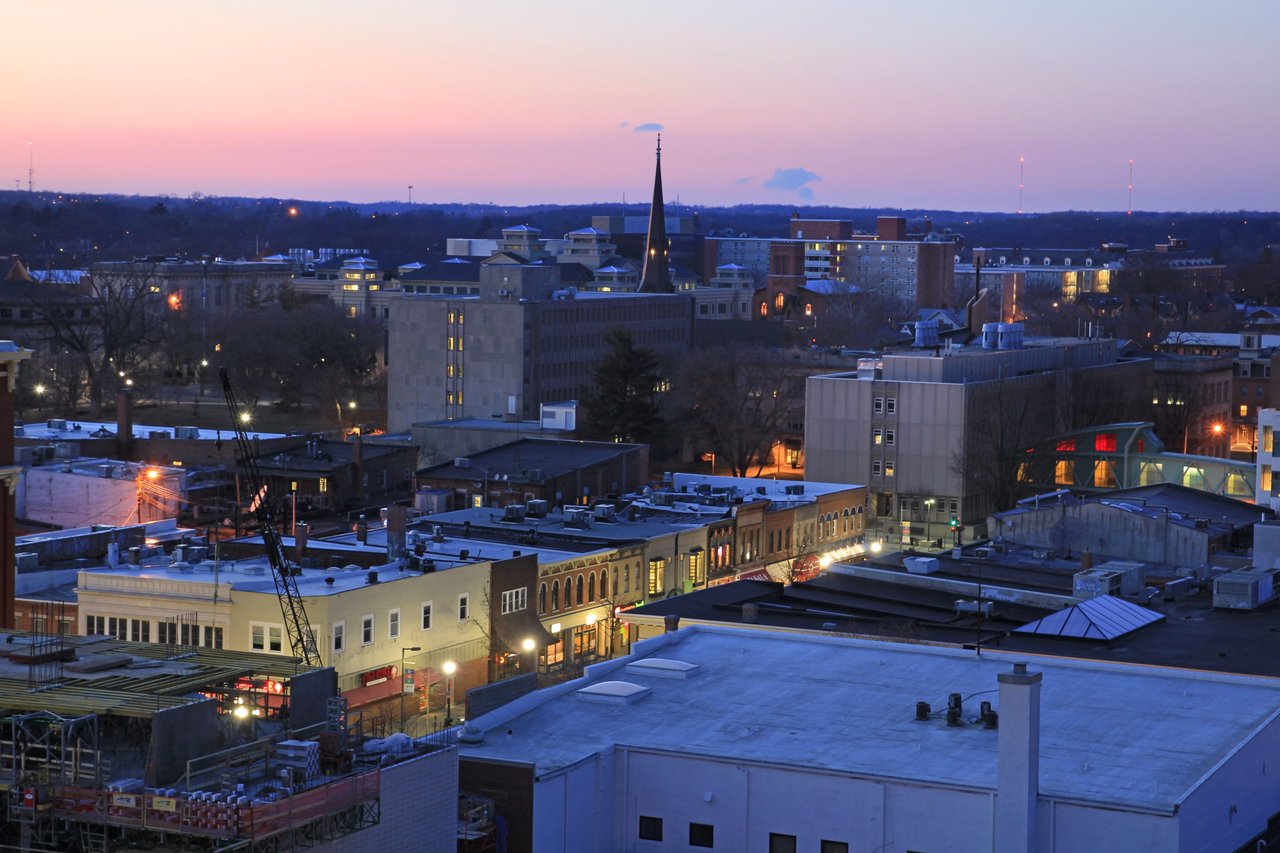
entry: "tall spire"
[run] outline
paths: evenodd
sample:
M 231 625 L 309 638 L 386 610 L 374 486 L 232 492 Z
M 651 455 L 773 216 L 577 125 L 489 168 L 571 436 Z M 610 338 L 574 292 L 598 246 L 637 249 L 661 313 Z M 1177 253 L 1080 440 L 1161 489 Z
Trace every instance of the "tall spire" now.
M 665 210 L 661 174 L 661 137 L 658 133 L 654 188 L 646 244 L 646 250 L 639 291 L 651 293 L 670 293 L 674 292 L 669 269 L 669 244 L 665 224 Z

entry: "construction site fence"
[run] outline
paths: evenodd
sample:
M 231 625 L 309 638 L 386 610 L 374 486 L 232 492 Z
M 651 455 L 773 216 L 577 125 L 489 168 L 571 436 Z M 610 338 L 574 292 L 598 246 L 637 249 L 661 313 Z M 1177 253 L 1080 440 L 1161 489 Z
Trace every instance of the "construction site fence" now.
M 152 794 L 122 793 L 66 786 L 52 789 L 52 811 L 57 817 L 82 822 L 103 822 L 113 825 L 228 839 L 237 838 L 260 840 L 285 831 L 302 827 L 335 813 L 377 799 L 380 793 L 380 770 L 374 769 L 333 781 L 271 802 L 253 802 L 240 805 L 236 795 L 196 795 L 166 796 Z

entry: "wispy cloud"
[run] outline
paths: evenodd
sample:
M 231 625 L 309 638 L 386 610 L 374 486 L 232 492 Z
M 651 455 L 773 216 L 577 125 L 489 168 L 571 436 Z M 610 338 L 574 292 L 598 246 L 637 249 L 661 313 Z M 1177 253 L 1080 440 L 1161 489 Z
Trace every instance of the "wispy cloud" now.
M 793 167 L 791 168 L 776 168 L 772 177 L 762 182 L 765 188 L 776 189 L 795 193 L 801 198 L 807 201 L 813 199 L 813 191 L 809 184 L 823 180 L 820 175 L 801 167 Z
M 635 126 L 632 132 L 639 133 L 661 132 L 664 128 L 663 124 L 651 122 L 646 122 Z
M 630 125 L 630 121 L 623 121 L 618 124 L 617 128 L 620 130 L 626 130 Z
M 744 177 L 737 179 L 734 183 L 739 186 L 747 184 L 751 182 L 754 179 L 750 177 Z

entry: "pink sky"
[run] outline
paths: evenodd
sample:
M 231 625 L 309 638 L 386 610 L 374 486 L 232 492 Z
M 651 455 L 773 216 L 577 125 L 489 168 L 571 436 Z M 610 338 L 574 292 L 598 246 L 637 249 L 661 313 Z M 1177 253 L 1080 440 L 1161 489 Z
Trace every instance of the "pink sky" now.
M 654 133 L 634 131 L 641 123 L 663 125 L 667 197 L 687 204 L 804 203 L 995 210 L 1016 209 L 1019 155 L 1026 158 L 1025 210 L 1123 209 L 1128 159 L 1136 159 L 1134 203 L 1138 209 L 1280 209 L 1280 118 L 1275 108 L 1280 62 L 1273 47 L 1280 5 L 1272 1 L 1035 3 L 974 0 L 965 3 L 739 2 L 476 2 L 283 0 L 208 3 L 17 3 L 5 11 L 6 50 L 0 53 L 7 116 L 0 135 L 0 187 L 26 186 L 29 142 L 34 153 L 36 189 L 92 192 L 251 195 L 366 201 L 413 198 L 422 202 L 557 203 L 648 199 Z M 776 169 L 818 178 L 767 187 Z

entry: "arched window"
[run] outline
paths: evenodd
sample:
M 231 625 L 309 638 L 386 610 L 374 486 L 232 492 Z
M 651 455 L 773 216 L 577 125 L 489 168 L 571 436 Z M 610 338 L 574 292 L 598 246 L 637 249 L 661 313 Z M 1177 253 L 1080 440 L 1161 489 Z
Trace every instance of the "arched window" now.
M 576 583 L 576 601 L 580 607 L 585 601 L 584 591 L 585 581 L 583 575 L 578 575 Z
M 783 293 L 780 292 L 775 295 L 774 306 L 776 311 L 781 312 L 785 306 L 785 297 Z
M 813 316 L 813 307 L 812 303 L 805 303 L 804 312 L 806 316 Z
M 622 571 L 623 577 L 623 585 L 622 592 L 629 593 L 631 589 L 631 582 L 630 567 L 624 567 Z M 615 591 L 618 590 L 616 577 L 615 579 Z
M 588 593 L 587 602 L 594 602 L 596 599 L 596 576 L 594 572 L 592 572 L 589 577 L 588 588 Z M 601 577 L 604 578 L 603 572 Z
M 564 606 L 566 610 L 573 606 L 573 578 L 566 578 L 564 585 Z
M 538 601 L 538 610 L 540 615 L 547 613 L 547 585 L 544 583 L 539 586 Z
M 759 308 L 759 313 L 762 318 L 768 318 L 768 306 L 767 302 L 761 302 Z

